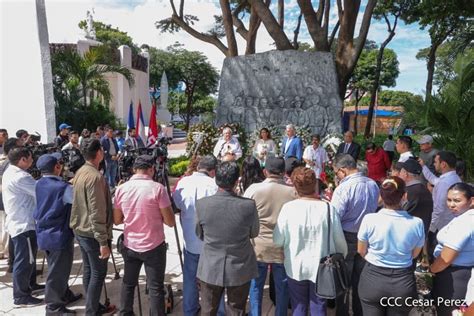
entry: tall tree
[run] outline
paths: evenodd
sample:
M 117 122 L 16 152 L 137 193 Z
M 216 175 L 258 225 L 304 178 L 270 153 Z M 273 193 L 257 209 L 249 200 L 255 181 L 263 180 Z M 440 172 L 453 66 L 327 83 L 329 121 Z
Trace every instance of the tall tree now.
M 370 90 L 371 94 L 371 100 L 369 106 L 364 136 L 369 137 L 372 123 L 374 109 L 380 84 L 380 76 L 382 69 L 382 62 L 384 51 L 386 47 L 394 37 L 398 22 L 402 14 L 405 14 L 413 0 L 386 0 L 378 3 L 375 10 L 375 18 L 384 20 L 386 24 L 388 33 L 387 37 L 380 46 L 378 53 L 375 71 L 375 76 L 373 84 Z M 393 21 L 390 19 L 393 15 Z
M 472 29 L 474 23 L 472 19 L 474 9 L 472 1 L 462 0 L 453 0 L 449 1 L 441 0 L 431 0 L 427 1 L 417 1 L 416 4 L 411 6 L 405 18 L 407 22 L 418 22 L 422 29 L 428 28 L 431 44 L 429 48 L 427 60 L 427 69 L 428 73 L 427 78 L 425 95 L 425 99 L 429 99 L 432 94 L 433 80 L 436 61 L 436 56 L 438 48 L 448 39 L 456 34 L 462 33 L 466 30 Z M 471 36 L 465 40 L 470 43 L 473 39 L 471 30 Z
M 279 1 L 279 12 L 276 18 L 269 7 L 271 0 L 220 0 L 222 15 L 220 19 L 216 19 L 217 23 L 223 24 L 224 33 L 218 33 L 212 32 L 216 27 L 207 32 L 198 31 L 194 26 L 195 22 L 199 20 L 197 16 L 184 14 L 184 5 L 185 1 L 181 0 L 177 9 L 174 0 L 170 0 L 172 11 L 171 17 L 157 22 L 155 26 L 163 32 L 175 32 L 183 30 L 198 39 L 216 46 L 222 53 L 229 57 L 236 56 L 239 50 L 233 48 L 234 43 L 233 36 L 236 31 L 246 42 L 245 54 L 255 54 L 255 40 L 258 29 L 262 23 L 275 43 L 275 47 L 279 50 L 298 49 L 298 38 L 300 23 L 297 24 L 292 42 L 283 29 L 284 21 L 284 1 Z M 377 0 L 367 0 L 361 22 L 357 22 L 361 7 L 361 0 L 337 0 L 337 12 L 338 20 L 335 26 L 330 31 L 331 0 L 320 0 L 316 10 L 311 0 L 297 0 L 301 13 L 317 51 L 329 51 L 337 35 L 338 40 L 335 51 L 335 59 L 340 97 L 344 98 L 347 85 L 366 41 L 371 19 Z M 250 16 L 246 25 L 243 18 L 250 11 Z M 221 40 L 225 35 L 227 39 L 227 45 Z M 359 23 L 358 35 L 355 28 Z M 229 8 L 231 12 L 232 19 L 229 18 Z
M 185 111 L 186 131 L 189 127 L 189 124 L 194 112 L 193 107 L 195 102 L 203 97 L 216 92 L 219 78 L 217 70 L 213 67 L 202 53 L 184 49 L 179 45 L 169 46 L 166 51 L 153 49 L 150 58 L 150 76 L 152 82 L 158 82 L 158 78 L 161 78 L 163 71 L 167 72 L 169 86 L 172 90 L 176 88 L 179 82 L 184 83 L 185 87 L 186 104 Z
M 371 49 L 364 49 L 360 57 L 349 83 L 349 88 L 351 91 L 356 109 L 356 114 L 354 122 L 354 132 L 357 133 L 357 112 L 359 103 L 366 93 L 370 92 L 375 83 L 377 63 L 379 51 L 376 47 Z M 396 83 L 396 79 L 399 74 L 397 55 L 392 49 L 385 49 L 382 61 L 381 71 L 379 77 L 379 86 L 393 87 Z
M 209 95 L 194 94 L 193 105 L 191 109 L 190 116 L 192 117 L 197 116 L 208 113 L 212 113 L 216 107 L 217 101 L 215 98 Z M 188 114 L 187 111 L 187 98 L 185 94 L 181 92 L 177 92 L 173 91 L 170 95 L 168 106 L 169 111 L 175 115 L 179 115 L 185 122 Z

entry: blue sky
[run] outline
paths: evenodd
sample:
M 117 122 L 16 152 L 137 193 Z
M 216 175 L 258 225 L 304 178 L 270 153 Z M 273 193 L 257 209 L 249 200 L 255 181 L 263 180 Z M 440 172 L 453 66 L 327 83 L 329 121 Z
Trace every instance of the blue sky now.
M 213 46 L 195 39 L 183 31 L 177 34 L 160 34 L 154 25 L 155 21 L 171 16 L 171 8 L 168 0 L 61 0 L 45 0 L 49 28 L 50 42 L 75 42 L 84 36 L 77 26 L 78 21 L 86 18 L 86 11 L 94 8 L 94 19 L 113 25 L 128 33 L 138 45 L 145 43 L 160 48 L 165 48 L 177 41 L 184 44 L 186 49 L 202 51 L 214 66 L 220 70 L 225 56 Z M 428 32 L 419 28 L 417 24 L 405 25 L 402 21 L 397 28 L 396 35 L 388 47 L 394 50 L 398 55 L 400 74 L 397 80 L 397 86 L 391 89 L 410 91 L 414 93 L 423 94 L 427 74 L 425 62 L 417 60 L 415 56 L 419 49 L 430 46 L 430 42 Z M 220 14 L 219 1 L 215 0 L 185 0 L 185 13 L 197 15 L 201 20 L 194 26 L 199 30 L 204 31 L 209 29 L 213 22 L 213 14 Z M 285 9 L 285 31 L 291 40 L 293 37 L 293 32 L 299 12 L 299 8 L 295 0 L 286 0 Z M 375 41 L 379 44 L 384 40 L 387 34 L 385 22 L 372 20 L 368 38 Z M 262 25 L 257 38 L 257 51 L 261 52 L 273 49 L 272 40 Z M 312 42 L 303 20 L 299 41 Z M 337 20 L 337 8 L 334 0 L 330 18 L 330 30 Z M 276 12 L 276 0 L 270 8 Z M 363 12 L 362 7 L 358 21 L 359 26 Z M 243 43 L 237 34 L 238 42 Z M 174 0 L 178 6 L 179 0 Z M 246 46 L 240 46 L 242 51 Z

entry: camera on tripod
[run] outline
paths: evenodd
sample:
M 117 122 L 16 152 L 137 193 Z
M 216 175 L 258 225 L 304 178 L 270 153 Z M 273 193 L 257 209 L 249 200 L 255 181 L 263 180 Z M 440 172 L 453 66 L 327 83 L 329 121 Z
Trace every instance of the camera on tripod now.
M 168 156 L 168 151 L 167 146 L 172 143 L 171 142 L 172 138 L 168 137 L 163 137 L 158 140 L 155 143 L 153 150 L 153 156 L 156 160 L 156 158 L 163 157 L 167 158 Z

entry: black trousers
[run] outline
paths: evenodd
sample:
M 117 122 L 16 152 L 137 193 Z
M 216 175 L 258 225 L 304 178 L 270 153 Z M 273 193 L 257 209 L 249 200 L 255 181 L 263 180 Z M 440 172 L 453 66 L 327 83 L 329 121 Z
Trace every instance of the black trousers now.
M 46 250 L 48 269 L 48 273 L 45 290 L 45 302 L 47 305 L 46 312 L 53 312 L 63 307 L 68 303 L 69 299 L 72 295 L 72 293 L 69 289 L 68 282 L 73 262 L 74 250 L 74 240 L 72 239 L 65 248 L 60 250 Z
M 348 248 L 348 253 L 345 259 L 346 264 L 350 278 L 350 283 L 352 291 L 352 310 L 354 316 L 362 316 L 362 309 L 359 297 L 358 290 L 359 280 L 363 269 L 366 262 L 357 252 L 357 243 L 358 241 L 356 233 L 344 232 L 344 234 Z M 336 316 L 345 316 L 349 315 L 349 298 L 345 295 L 336 298 Z
M 200 281 L 201 289 L 201 315 L 205 315 L 216 316 L 222 295 L 223 295 L 225 289 L 227 294 L 226 316 L 241 316 L 246 314 L 246 304 L 249 293 L 250 281 L 240 286 L 235 286 L 223 287 L 206 283 L 207 282 Z
M 394 316 L 401 316 L 408 315 L 412 307 L 405 305 L 406 298 L 417 298 L 416 283 L 413 267 L 396 269 L 380 267 L 366 263 L 361 275 L 359 286 L 359 294 L 362 306 L 364 316 L 383 316 L 387 315 Z M 392 301 L 388 300 L 390 297 Z
M 135 288 L 138 284 L 139 275 L 142 265 L 145 264 L 145 270 L 149 292 L 149 315 L 165 315 L 164 290 L 164 280 L 166 264 L 166 257 L 167 247 L 165 242 L 149 251 L 139 253 L 124 247 L 122 253 L 124 260 L 124 274 L 121 294 L 120 315 L 134 315 L 133 309 L 134 295 Z
M 442 298 L 445 300 L 456 299 L 464 299 L 467 291 L 467 285 L 471 276 L 472 267 L 451 266 L 436 274 L 433 283 L 433 296 L 435 299 Z M 460 307 L 458 306 L 447 306 L 443 303 L 436 306 L 438 316 L 450 316 L 454 310 Z

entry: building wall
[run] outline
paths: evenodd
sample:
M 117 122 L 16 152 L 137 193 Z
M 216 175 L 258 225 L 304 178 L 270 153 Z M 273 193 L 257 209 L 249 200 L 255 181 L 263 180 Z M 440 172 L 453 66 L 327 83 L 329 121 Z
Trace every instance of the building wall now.
M 376 126 L 375 129 L 377 134 L 387 134 L 387 136 L 393 127 L 397 128 L 401 121 L 401 117 L 374 117 L 373 122 L 375 121 Z M 364 131 L 366 126 L 367 120 L 367 116 L 363 115 L 359 115 L 357 119 L 357 130 L 359 134 Z M 355 114 L 350 114 L 350 129 L 353 130 Z M 372 123 L 371 131 L 373 132 L 373 129 L 374 123 Z

